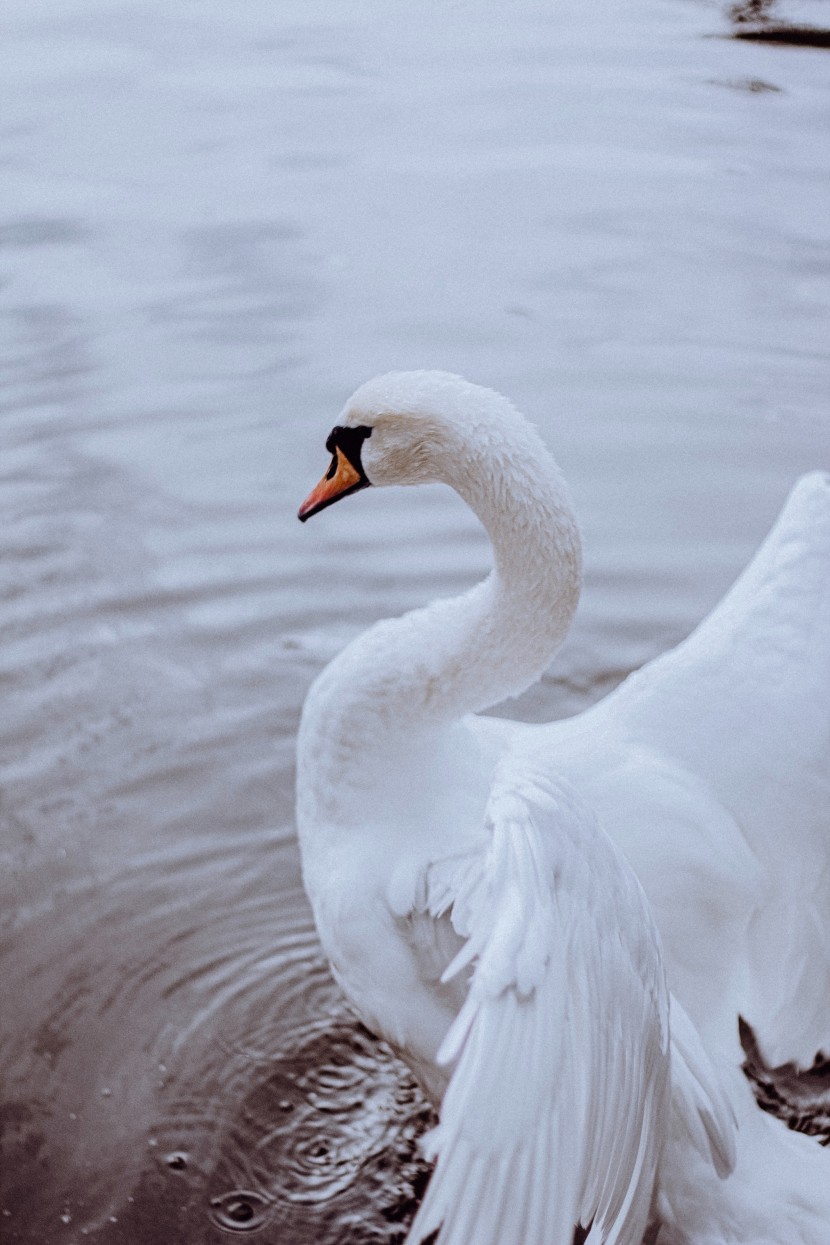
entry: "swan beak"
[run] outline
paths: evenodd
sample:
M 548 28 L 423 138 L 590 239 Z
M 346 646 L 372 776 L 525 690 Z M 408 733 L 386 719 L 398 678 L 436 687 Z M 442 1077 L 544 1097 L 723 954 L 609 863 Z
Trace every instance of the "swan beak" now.
M 356 469 L 339 447 L 335 448 L 330 469 L 304 501 L 298 511 L 298 518 L 303 522 L 312 516 L 341 498 L 364 487 L 368 486 L 369 482 L 364 473 Z

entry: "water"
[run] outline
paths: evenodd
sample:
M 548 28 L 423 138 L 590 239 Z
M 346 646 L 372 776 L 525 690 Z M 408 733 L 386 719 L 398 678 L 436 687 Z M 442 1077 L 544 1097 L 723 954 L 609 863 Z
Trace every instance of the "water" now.
M 325 466 L 324 438 L 358 382 L 387 367 L 447 367 L 504 390 L 540 425 L 570 478 L 584 527 L 588 577 L 578 625 L 550 676 L 503 712 L 539 719 L 578 710 L 691 629 L 749 557 L 799 471 L 828 465 L 828 58 L 815 49 L 732 42 L 720 7 L 690 0 L 501 3 L 192 3 L 4 0 L 0 46 L 0 403 L 1 848 L 0 917 L 0 1236 L 4 1242 L 220 1242 L 236 1231 L 266 1244 L 399 1240 L 424 1178 L 415 1143 L 430 1115 L 398 1063 L 351 1019 L 324 968 L 303 894 L 292 822 L 293 741 L 304 692 L 318 668 L 369 620 L 466 586 L 487 570 L 487 545 L 463 505 L 440 490 L 364 493 L 300 528 L 294 510 Z

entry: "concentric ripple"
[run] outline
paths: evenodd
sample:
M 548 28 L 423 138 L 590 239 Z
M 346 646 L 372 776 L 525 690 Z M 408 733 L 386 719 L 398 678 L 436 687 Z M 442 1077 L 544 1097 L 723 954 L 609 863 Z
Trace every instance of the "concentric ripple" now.
M 318 1028 L 289 1054 L 274 1059 L 267 1071 L 260 1065 L 231 1115 L 221 1143 L 221 1153 L 208 1181 L 213 1219 L 223 1209 L 223 1229 L 249 1231 L 253 1222 L 298 1240 L 342 1241 L 345 1224 L 362 1234 L 360 1240 L 393 1241 L 400 1234 L 416 1204 L 429 1171 L 418 1154 L 417 1140 L 432 1120 L 432 1113 L 401 1063 L 356 1021 L 343 1016 L 321 1032 Z M 227 1208 L 233 1206 L 240 1226 L 229 1223 Z
M 269 1218 L 270 1206 L 266 1199 L 259 1193 L 248 1190 L 238 1190 L 210 1199 L 211 1217 L 216 1226 L 226 1230 L 240 1233 L 257 1231 L 265 1225 Z

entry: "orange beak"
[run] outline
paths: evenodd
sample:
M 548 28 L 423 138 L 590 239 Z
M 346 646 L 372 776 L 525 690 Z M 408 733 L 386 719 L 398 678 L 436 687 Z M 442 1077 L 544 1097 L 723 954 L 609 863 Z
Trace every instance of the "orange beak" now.
M 364 475 L 356 469 L 338 446 L 335 448 L 330 469 L 299 507 L 298 518 L 303 522 L 313 515 L 343 497 L 368 485 L 369 482 Z

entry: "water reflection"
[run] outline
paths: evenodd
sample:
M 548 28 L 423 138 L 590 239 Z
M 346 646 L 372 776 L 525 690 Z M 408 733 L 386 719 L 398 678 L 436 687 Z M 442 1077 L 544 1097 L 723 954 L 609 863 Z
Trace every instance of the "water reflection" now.
M 776 0 L 740 0 L 730 6 L 729 15 L 735 26 L 735 38 L 761 42 L 820 48 L 830 48 L 830 33 L 825 24 L 826 15 L 814 0 L 797 6 L 796 17 Z M 808 20 L 804 20 L 806 8 Z

